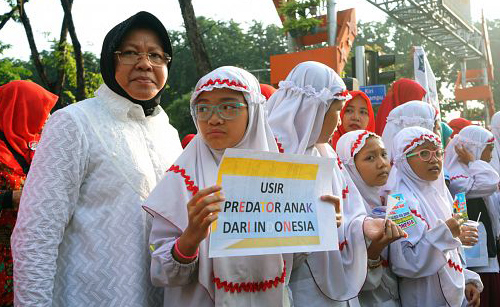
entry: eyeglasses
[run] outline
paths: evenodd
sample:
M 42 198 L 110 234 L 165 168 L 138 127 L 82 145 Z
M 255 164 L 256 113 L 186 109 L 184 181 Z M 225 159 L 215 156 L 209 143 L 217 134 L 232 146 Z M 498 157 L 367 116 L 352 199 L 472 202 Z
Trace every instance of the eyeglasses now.
M 129 65 L 134 65 L 138 63 L 143 56 L 146 56 L 149 62 L 153 66 L 158 66 L 160 67 L 168 64 L 171 60 L 171 56 L 167 53 L 145 52 L 127 51 L 121 52 L 123 51 L 115 51 L 114 54 L 116 54 L 119 60 L 122 64 Z
M 227 102 L 216 105 L 206 104 L 198 104 L 193 106 L 193 110 L 196 118 L 203 121 L 208 121 L 212 116 L 215 110 L 219 117 L 223 119 L 230 120 L 235 118 L 240 115 L 242 107 L 243 108 L 247 106 L 243 103 L 237 102 Z
M 444 156 L 444 151 L 441 149 L 437 149 L 433 151 L 432 150 L 424 149 L 417 152 L 411 153 L 406 155 L 407 158 L 418 155 L 419 156 L 421 160 L 426 161 L 426 162 L 431 160 L 434 155 L 438 160 L 442 160 Z

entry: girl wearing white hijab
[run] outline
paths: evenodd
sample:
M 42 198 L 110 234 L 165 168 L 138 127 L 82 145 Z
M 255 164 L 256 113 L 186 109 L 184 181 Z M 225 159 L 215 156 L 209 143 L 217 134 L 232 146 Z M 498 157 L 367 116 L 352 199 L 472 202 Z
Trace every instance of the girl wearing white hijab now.
M 381 138 L 374 133 L 364 130 L 359 130 L 346 133 L 337 141 L 337 154 L 342 162 L 363 198 L 367 212 L 385 212 L 380 195 L 380 187 L 386 184 L 391 167 Z M 374 306 L 395 307 L 400 306 L 397 277 L 390 271 L 387 245 L 405 236 L 404 231 L 389 219 L 385 222 L 390 224 L 383 238 L 371 244 L 368 250 L 368 276 L 359 295 L 359 301 L 362 306 Z
M 342 306 L 353 305 L 358 305 L 357 296 L 365 280 L 367 272 L 367 254 L 363 231 L 369 236 L 379 231 L 381 236 L 383 227 L 379 222 L 380 231 L 372 220 L 364 222 L 366 214 L 362 199 L 339 160 L 334 170 L 334 179 L 331 194 L 340 196 L 340 204 L 343 221 L 338 229 L 339 247 L 337 251 L 311 253 L 304 262 L 295 265 L 290 284 L 295 306 Z M 335 71 L 321 63 L 309 61 L 299 64 L 290 72 L 285 81 L 279 82 L 279 88 L 271 97 L 267 104 L 270 125 L 281 149 L 286 153 L 326 157 L 338 160 L 334 151 L 327 143 L 334 131 L 343 102 L 349 97 L 344 83 Z
M 382 139 L 388 151 L 389 160 L 392 160 L 392 155 L 391 151 L 392 141 L 396 134 L 404 128 L 416 126 L 425 128 L 429 130 L 433 131 L 437 134 L 439 130 L 435 130 L 440 128 L 438 123 L 437 110 L 428 103 L 420 101 L 414 100 L 401 105 L 393 109 L 389 114 L 385 128 L 382 134 Z
M 500 174 L 500 111 L 494 114 L 491 120 L 491 131 L 493 134 L 495 139 L 495 143 L 492 156 L 490 163 L 496 171 Z
M 476 267 L 472 268 L 475 272 L 479 272 L 485 286 L 485 290 L 481 295 L 481 303 L 488 307 L 500 301 L 500 294 L 498 288 L 500 282 L 499 265 L 497 259 L 497 241 L 500 236 L 500 228 L 495 194 L 498 190 L 498 186 L 500 179 L 499 175 L 489 163 L 492 157 L 492 153 L 495 141 L 493 134 L 484 128 L 477 126 L 468 126 L 463 129 L 454 137 L 446 148 L 445 163 L 450 175 L 450 190 L 453 195 L 462 192 L 466 193 L 468 217 L 472 220 L 477 220 L 481 212 L 480 222 L 485 226 L 489 265 L 485 267 Z
M 165 287 L 164 306 L 291 306 L 287 285 L 293 263 L 292 255 L 271 255 L 239 257 L 208 258 L 209 226 L 217 217 L 222 196 L 213 193 L 220 191 L 221 187 L 215 186 L 218 165 L 225 149 L 230 147 L 265 151 L 278 152 L 277 146 L 269 126 L 266 121 L 264 106 L 265 98 L 261 94 L 257 79 L 245 70 L 229 66 L 225 66 L 215 70 L 200 79 L 191 98 L 191 107 L 193 119 L 199 131 L 146 201 L 145 209 L 154 216 L 150 240 L 152 255 L 151 271 L 154 285 Z
M 457 216 L 452 217 L 452 208 L 453 200 L 445 184 L 442 168 L 443 153 L 439 137 L 431 131 L 420 127 L 410 127 L 404 129 L 395 136 L 392 144 L 394 162 L 396 167 L 391 170 L 387 188 L 391 193 L 402 193 L 408 206 L 417 222 L 417 227 L 410 232 L 408 238 L 390 244 L 391 267 L 394 273 L 400 277 L 399 287 L 402 306 L 461 306 L 464 302 L 464 290 L 469 302 L 475 306 L 479 305 L 478 299 L 481 286 L 478 276 L 472 272 L 465 272 L 462 266 L 459 250 L 461 243 L 457 238 L 460 234 L 460 225 Z

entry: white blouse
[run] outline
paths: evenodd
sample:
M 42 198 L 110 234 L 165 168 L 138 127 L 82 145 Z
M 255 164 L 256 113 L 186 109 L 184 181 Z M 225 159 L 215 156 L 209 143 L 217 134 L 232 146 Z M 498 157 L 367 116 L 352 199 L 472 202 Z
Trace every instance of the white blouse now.
M 169 123 L 167 115 L 159 106 L 152 116 L 145 117 L 142 107 L 114 93 L 103 84 L 96 93 L 96 97 L 79 102 L 56 112 L 47 123 L 31 167 L 23 193 L 16 226 L 12 238 L 12 246 L 14 259 L 15 303 L 19 306 L 159 306 L 162 298 L 161 290 L 153 287 L 150 281 L 148 239 L 151 221 L 148 215 L 141 206 L 146 197 L 182 150 L 177 132 Z

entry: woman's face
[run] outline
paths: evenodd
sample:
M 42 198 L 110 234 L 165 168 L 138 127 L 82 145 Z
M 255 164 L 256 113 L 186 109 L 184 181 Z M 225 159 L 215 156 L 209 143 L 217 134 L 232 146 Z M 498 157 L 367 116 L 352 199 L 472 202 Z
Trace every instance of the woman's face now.
M 484 161 L 489 163 L 491 161 L 492 157 L 492 153 L 494 148 L 494 144 L 488 144 L 483 151 L 481 155 L 480 160 Z
M 217 106 L 223 104 L 227 105 L 228 103 L 245 104 L 238 109 L 238 115 L 231 119 L 225 119 L 220 116 L 214 108 L 209 120 L 201 120 L 198 115 L 196 119 L 199 131 L 207 145 L 213 149 L 224 149 L 236 146 L 244 137 L 248 122 L 248 111 L 247 104 L 243 95 L 241 92 L 232 90 L 227 88 L 215 88 L 211 91 L 205 91 L 200 94 L 194 103 L 197 105 L 208 105 L 203 108 L 207 110 L 212 106 Z
M 433 181 L 438 179 L 441 173 L 442 169 L 442 155 L 441 158 L 436 157 L 436 154 L 431 154 L 431 159 L 427 161 L 423 160 L 419 154 L 407 158 L 408 163 L 416 175 L 420 178 L 427 181 Z M 433 151 L 438 150 L 442 150 L 442 148 L 428 141 L 427 141 L 422 144 L 418 146 L 408 154 L 416 153 L 422 150 L 428 150 Z
M 382 186 L 386 184 L 391 167 L 388 158 L 386 150 L 380 138 L 374 137 L 369 137 L 366 141 L 364 147 L 355 155 L 354 160 L 357 170 L 367 185 L 371 187 Z
M 326 114 L 324 118 L 322 129 L 320 133 L 319 137 L 316 143 L 320 144 L 323 143 L 327 143 L 331 138 L 338 124 L 339 114 L 343 106 L 343 100 L 334 100 L 331 104 L 329 109 Z
M 138 100 L 149 100 L 155 97 L 164 86 L 168 76 L 168 71 L 167 64 L 160 66 L 152 66 L 147 57 L 143 55 L 136 64 L 125 64 L 120 61 L 119 57 L 115 55 L 115 78 L 117 82 L 125 91 L 131 97 Z M 140 53 L 145 52 L 163 55 L 164 51 L 159 38 L 156 33 L 148 29 L 135 29 L 128 34 L 123 41 L 118 51 L 123 52 L 131 51 Z
M 342 120 L 342 125 L 344 129 L 348 132 L 358 130 L 362 130 L 366 129 L 369 123 L 369 115 L 367 105 L 365 100 L 361 96 L 357 96 L 351 100 L 345 109 L 344 114 Z

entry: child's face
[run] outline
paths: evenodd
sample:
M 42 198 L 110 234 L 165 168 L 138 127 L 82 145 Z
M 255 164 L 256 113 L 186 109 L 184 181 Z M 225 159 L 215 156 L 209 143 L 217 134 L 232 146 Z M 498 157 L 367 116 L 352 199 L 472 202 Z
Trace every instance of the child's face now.
M 391 168 L 387 155 L 387 153 L 381 140 L 375 137 L 369 137 L 366 141 L 364 147 L 355 155 L 354 160 L 356 167 L 362 178 L 368 186 L 374 187 L 378 186 L 382 186 L 387 182 L 389 173 Z
M 489 163 L 490 162 L 492 158 L 492 154 L 494 147 L 494 145 L 492 144 L 488 144 L 483 151 L 481 155 L 480 160 L 484 161 Z
M 366 101 L 361 96 L 357 96 L 351 100 L 345 110 L 342 120 L 342 126 L 347 132 L 364 129 L 368 126 L 369 120 L 369 115 Z
M 206 144 L 213 149 L 224 149 L 234 147 L 240 142 L 244 135 L 248 124 L 248 113 L 247 104 L 243 95 L 241 92 L 232 90 L 227 88 L 215 88 L 211 91 L 205 91 L 200 94 L 196 100 L 195 104 L 199 107 L 201 105 L 207 105 L 207 107 L 202 109 L 208 110 L 210 106 L 216 106 L 221 105 L 219 111 L 234 109 L 234 118 L 228 119 L 224 119 L 218 114 L 216 109 L 214 109 L 210 118 L 203 120 L 198 114 L 196 118 L 199 130 Z M 238 106 L 236 111 L 233 106 Z M 223 109 L 221 104 L 224 104 Z
M 334 100 L 331 104 L 329 109 L 325 115 L 321 132 L 318 139 L 316 143 L 320 144 L 328 142 L 332 136 L 338 124 L 339 114 L 343 106 L 343 100 Z
M 438 179 L 441 173 L 442 169 L 442 158 L 443 160 L 442 148 L 428 141 L 418 146 L 407 155 L 407 159 L 408 163 L 416 175 L 420 178 L 427 181 L 433 181 Z M 433 153 L 431 151 L 439 151 Z M 409 158 L 408 155 L 412 155 Z

